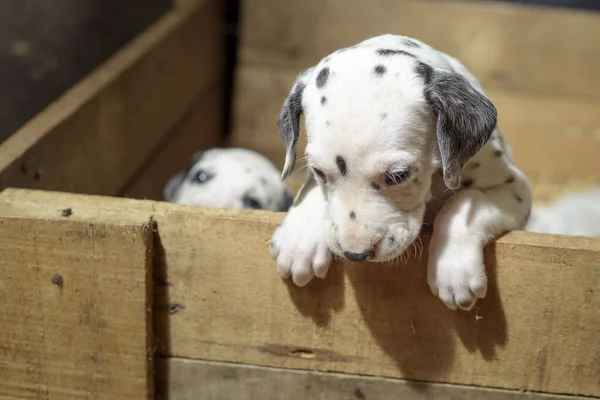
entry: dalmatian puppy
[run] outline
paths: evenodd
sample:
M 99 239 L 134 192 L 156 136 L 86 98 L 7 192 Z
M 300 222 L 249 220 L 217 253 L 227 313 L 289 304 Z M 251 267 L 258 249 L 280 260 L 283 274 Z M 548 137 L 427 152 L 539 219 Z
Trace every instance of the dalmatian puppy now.
M 293 198 L 290 192 L 280 178 L 280 172 L 267 158 L 256 152 L 241 148 L 214 148 L 209 150 L 195 153 L 187 171 L 180 172 L 171 178 L 166 185 L 163 193 L 165 200 L 178 204 L 202 207 L 237 209 L 261 209 L 273 211 L 287 211 L 293 202 Z
M 600 187 L 596 187 L 583 192 L 569 195 L 558 200 L 544 207 L 534 207 L 528 222 L 525 228 L 526 231 L 549 234 L 555 234 L 575 236 L 600 237 Z
M 456 59 L 412 38 L 388 34 L 371 38 L 351 47 L 336 51 L 299 75 L 278 115 L 278 131 L 287 149 L 282 181 L 291 174 L 295 166 L 297 141 L 300 134 L 300 115 L 304 116 L 307 138 L 305 154 L 309 173 L 284 221 L 271 238 L 271 252 L 282 278 L 291 277 L 296 286 L 306 285 L 313 277 L 326 278 L 332 254 L 354 262 L 386 262 L 406 255 L 412 248 L 424 225 L 432 226 L 432 236 L 428 250 L 428 283 L 432 292 L 451 309 L 471 310 L 477 298 L 486 296 L 487 281 L 482 248 L 503 233 L 522 228 L 526 223 L 531 205 L 531 191 L 526 177 L 515 165 L 510 147 L 503 139 L 497 125 L 497 111 L 474 76 Z

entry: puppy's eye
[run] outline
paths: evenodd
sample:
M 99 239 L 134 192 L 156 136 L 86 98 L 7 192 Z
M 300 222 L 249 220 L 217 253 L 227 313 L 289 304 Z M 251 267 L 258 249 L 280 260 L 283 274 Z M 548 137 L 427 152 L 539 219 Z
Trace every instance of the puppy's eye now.
M 205 183 L 211 179 L 212 175 L 209 174 L 204 171 L 200 170 L 196 172 L 192 178 L 192 182 L 201 184 Z
M 327 179 L 323 171 L 315 167 L 312 167 L 312 168 L 316 175 L 317 175 L 322 179 L 324 183 L 327 183 Z
M 260 202 L 254 198 L 249 196 L 245 196 L 243 199 L 243 204 L 245 208 L 256 209 L 262 209 Z
M 385 180 L 387 185 L 396 185 L 400 183 L 406 179 L 409 176 L 410 172 L 409 170 L 404 170 L 402 171 L 397 171 L 391 172 L 386 175 L 386 180 Z

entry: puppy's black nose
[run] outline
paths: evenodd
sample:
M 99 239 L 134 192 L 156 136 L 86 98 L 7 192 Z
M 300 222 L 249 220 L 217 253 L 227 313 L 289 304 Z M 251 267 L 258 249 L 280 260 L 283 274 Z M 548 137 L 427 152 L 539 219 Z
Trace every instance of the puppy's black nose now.
M 365 260 L 372 255 L 373 252 L 370 250 L 361 253 L 357 253 L 345 251 L 343 254 L 349 260 L 355 262 L 360 262 Z

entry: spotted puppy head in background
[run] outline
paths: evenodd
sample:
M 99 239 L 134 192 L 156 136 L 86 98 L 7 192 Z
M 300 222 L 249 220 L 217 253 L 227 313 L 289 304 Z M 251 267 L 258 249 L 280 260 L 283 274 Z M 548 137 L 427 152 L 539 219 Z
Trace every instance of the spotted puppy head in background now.
M 175 203 L 185 205 L 214 208 L 244 209 L 260 209 L 274 211 L 287 211 L 291 205 L 293 197 L 280 178 L 280 173 L 267 158 L 251 150 L 239 148 L 216 148 L 196 153 L 193 157 L 187 171 L 180 172 L 169 180 L 164 190 L 165 200 Z

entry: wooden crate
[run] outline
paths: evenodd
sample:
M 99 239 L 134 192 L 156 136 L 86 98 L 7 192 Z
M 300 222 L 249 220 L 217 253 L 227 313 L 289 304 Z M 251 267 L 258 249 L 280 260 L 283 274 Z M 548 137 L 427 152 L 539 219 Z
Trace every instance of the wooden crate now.
M 125 47 L 0 146 L 0 190 L 0 231 L 0 398 L 101 399 L 167 398 L 172 399 L 475 399 L 490 400 L 600 398 L 600 239 L 513 232 L 485 248 L 490 290 L 472 312 L 451 312 L 429 292 L 425 278 L 426 254 L 390 268 L 368 263 L 335 262 L 326 280 L 318 280 L 301 289 L 279 279 L 267 243 L 285 214 L 262 211 L 204 210 L 159 202 L 163 186 L 195 150 L 219 145 L 223 75 L 221 0 L 181 0 L 176 8 Z M 276 114 L 296 74 L 329 51 L 385 31 L 413 35 L 460 58 L 479 77 L 499 109 L 501 126 L 521 166 L 531 178 L 537 204 L 600 182 L 600 115 L 599 78 L 595 70 L 600 50 L 592 38 L 600 35 L 600 15 L 486 2 L 362 0 L 307 0 L 303 2 L 246 0 L 243 9 L 231 144 L 262 151 L 281 168 L 284 151 L 275 127 Z
M 171 11 L 101 65 L 20 129 L 0 146 L 0 188 L 17 187 L 91 194 L 120 195 L 161 200 L 164 182 L 179 169 L 187 166 L 188 159 L 196 150 L 220 144 L 222 117 L 223 59 L 223 0 L 179 0 Z

